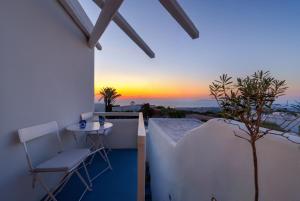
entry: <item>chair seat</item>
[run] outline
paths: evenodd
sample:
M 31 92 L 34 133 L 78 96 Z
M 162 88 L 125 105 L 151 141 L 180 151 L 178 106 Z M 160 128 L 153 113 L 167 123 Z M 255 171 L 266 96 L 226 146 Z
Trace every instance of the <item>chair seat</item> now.
M 90 154 L 90 150 L 88 149 L 73 149 L 66 151 L 62 152 L 54 157 L 38 165 L 34 170 L 35 171 L 70 171 L 78 165 Z

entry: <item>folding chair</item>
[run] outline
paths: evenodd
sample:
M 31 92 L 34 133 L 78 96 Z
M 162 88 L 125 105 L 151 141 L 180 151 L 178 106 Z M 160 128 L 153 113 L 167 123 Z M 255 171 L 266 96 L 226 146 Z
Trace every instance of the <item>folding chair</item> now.
M 99 153 L 100 155 L 103 159 L 108 164 L 108 168 L 105 168 L 105 170 L 110 169 L 112 169 L 112 167 L 109 159 L 107 155 L 106 149 L 104 145 L 104 140 L 102 137 L 103 135 L 107 135 L 108 133 L 106 132 L 111 132 L 111 129 L 105 130 L 102 133 L 100 130 L 96 132 L 91 132 L 87 133 L 86 138 L 87 145 L 89 140 L 92 146 L 90 147 L 93 152 L 94 153 Z M 80 116 L 81 120 L 92 121 L 94 120 L 94 113 L 92 112 L 87 112 L 85 113 L 81 113 Z M 91 164 L 94 159 L 95 155 L 96 154 L 93 154 L 89 164 Z M 92 179 L 93 180 L 105 171 L 102 171 L 101 173 Z M 95 138 L 96 136 L 96 142 L 95 140 L 94 136 Z
M 20 129 L 18 131 L 20 141 L 23 143 L 29 168 L 29 170 L 33 177 L 33 189 L 35 186 L 36 182 L 39 182 L 43 188 L 47 193 L 45 200 L 52 199 L 53 201 L 57 201 L 56 196 L 65 186 L 73 174 L 77 175 L 85 187 L 85 189 L 78 200 L 82 199 L 87 190 L 91 192 L 92 183 L 84 161 L 90 154 L 90 149 L 75 149 L 64 151 L 58 128 L 58 123 L 54 121 L 48 123 L 34 126 L 26 128 Z M 43 136 L 50 135 L 56 135 L 60 148 L 60 149 L 57 155 L 41 163 L 34 167 L 32 163 L 30 155 L 27 146 L 28 142 Z M 58 184 L 51 190 L 46 184 L 41 176 L 42 173 L 64 173 Z M 89 181 L 89 186 L 88 184 L 78 170 L 83 167 L 86 175 Z
M 94 119 L 93 120 L 94 116 L 93 112 L 84 112 L 86 113 L 81 113 L 80 116 L 81 120 L 91 121 L 95 120 Z

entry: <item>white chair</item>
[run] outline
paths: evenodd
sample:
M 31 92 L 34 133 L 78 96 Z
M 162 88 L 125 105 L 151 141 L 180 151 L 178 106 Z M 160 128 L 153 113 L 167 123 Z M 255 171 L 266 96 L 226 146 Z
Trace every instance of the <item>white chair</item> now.
M 81 120 L 92 121 L 93 121 L 94 114 L 92 113 L 94 112 L 84 112 L 86 113 L 81 113 L 80 116 Z
M 55 201 L 58 201 L 55 197 L 64 187 L 74 173 L 79 177 L 85 187 L 86 187 L 79 200 L 82 199 L 87 190 L 91 191 L 92 182 L 89 175 L 84 161 L 90 154 L 90 149 L 76 149 L 64 151 L 60 136 L 57 122 L 53 121 L 48 123 L 30 127 L 21 129 L 18 130 L 19 138 L 22 143 L 23 143 L 29 168 L 29 170 L 33 177 L 33 187 L 35 187 L 35 183 L 39 182 L 47 193 L 48 194 L 45 199 L 46 201 L 50 198 Z M 28 142 L 43 136 L 50 135 L 50 134 L 55 135 L 59 143 L 60 149 L 57 155 L 35 166 L 33 166 L 31 158 L 27 146 Z M 51 190 L 46 184 L 40 174 L 43 173 L 64 173 L 59 183 Z M 78 170 L 83 167 L 86 175 L 89 181 L 90 187 L 87 183 Z
M 96 132 L 91 132 L 87 133 L 86 138 L 86 142 L 90 141 L 91 145 L 92 143 L 91 149 L 96 152 L 99 153 L 103 160 L 107 162 L 109 170 L 110 169 L 112 169 L 112 167 L 109 159 L 107 155 L 106 149 L 103 136 L 108 135 L 111 131 L 111 129 L 107 129 L 102 132 L 100 130 Z M 91 121 L 95 121 L 94 114 L 93 112 L 84 112 L 86 113 L 81 113 L 80 116 L 81 120 Z M 95 155 L 94 153 L 90 161 L 90 165 L 94 159 Z M 96 136 L 96 141 L 95 139 Z

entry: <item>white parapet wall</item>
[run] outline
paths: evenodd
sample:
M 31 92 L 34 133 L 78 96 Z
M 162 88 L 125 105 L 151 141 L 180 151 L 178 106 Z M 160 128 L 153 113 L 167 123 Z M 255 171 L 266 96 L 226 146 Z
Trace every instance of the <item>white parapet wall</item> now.
M 94 104 L 95 106 L 94 111 L 97 112 L 105 112 L 105 107 L 104 103 L 95 102 Z
M 114 126 L 113 126 L 111 131 L 108 135 L 104 137 L 105 143 L 108 148 L 119 149 L 136 149 L 137 147 L 137 137 L 139 118 L 139 113 L 133 112 L 95 112 L 94 115 L 94 121 L 98 121 L 98 117 L 99 115 L 107 117 L 106 121 L 113 123 Z
M 148 143 L 147 152 L 149 160 L 151 179 L 152 200 L 156 201 L 185 200 L 183 201 L 210 200 L 213 196 L 219 201 L 252 201 L 254 198 L 254 184 L 252 154 L 250 144 L 246 141 L 235 136 L 233 131 L 240 135 L 244 135 L 237 127 L 229 124 L 220 119 L 213 119 L 192 130 L 175 144 L 170 141 L 171 140 L 155 122 L 150 120 L 149 125 L 149 132 L 147 136 Z M 300 196 L 299 185 L 300 187 L 300 149 L 299 145 L 291 142 L 284 138 L 276 136 L 266 136 L 257 142 L 259 170 L 260 201 L 281 201 L 288 200 L 295 201 L 299 200 Z

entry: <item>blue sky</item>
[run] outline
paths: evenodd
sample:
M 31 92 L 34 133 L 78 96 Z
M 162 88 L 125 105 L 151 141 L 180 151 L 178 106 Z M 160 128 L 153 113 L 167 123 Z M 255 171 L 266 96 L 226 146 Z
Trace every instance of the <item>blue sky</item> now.
M 235 77 L 250 74 L 259 69 L 268 70 L 278 78 L 287 80 L 289 88 L 287 94 L 290 99 L 300 98 L 300 1 L 257 1 L 231 0 L 225 1 L 209 0 L 205 1 L 191 0 L 178 0 L 200 31 L 200 39 L 192 40 L 169 14 L 157 0 L 125 0 L 119 11 L 150 46 L 157 56 L 154 60 L 149 58 L 112 22 L 100 40 L 103 50 L 95 52 L 95 87 L 98 88 L 103 86 L 110 85 L 120 89 L 125 98 L 141 94 L 148 97 L 158 94 L 157 98 L 163 94 L 167 96 L 182 97 L 204 98 L 208 97 L 208 85 L 222 73 L 227 73 Z M 100 11 L 91 0 L 79 0 L 94 23 Z M 148 93 L 143 94 L 142 89 Z

